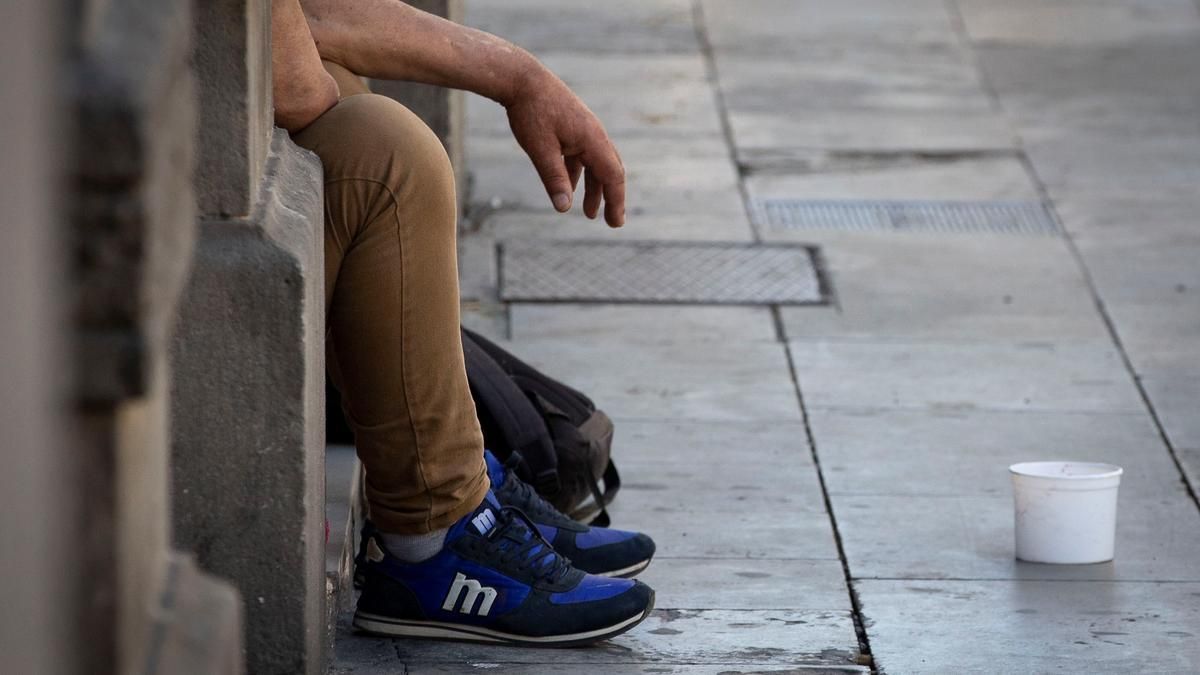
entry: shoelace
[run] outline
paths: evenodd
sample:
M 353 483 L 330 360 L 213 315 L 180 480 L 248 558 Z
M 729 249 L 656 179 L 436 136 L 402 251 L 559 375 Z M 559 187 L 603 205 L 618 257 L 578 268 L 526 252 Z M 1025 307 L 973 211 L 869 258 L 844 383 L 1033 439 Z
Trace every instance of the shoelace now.
M 514 452 L 505 463 L 504 468 L 506 477 L 504 483 L 499 489 L 503 492 L 510 502 L 517 502 L 526 513 L 538 518 L 561 524 L 574 522 L 568 517 L 539 495 L 532 486 L 519 478 L 516 474 L 516 469 L 521 461 L 520 455 Z
M 487 550 L 498 556 L 502 564 L 512 567 L 520 571 L 529 571 L 538 579 L 543 579 L 553 582 L 562 578 L 571 568 L 568 560 L 555 552 L 547 541 L 541 536 L 532 520 L 520 509 L 512 506 L 506 506 L 501 509 L 498 523 L 487 536 Z

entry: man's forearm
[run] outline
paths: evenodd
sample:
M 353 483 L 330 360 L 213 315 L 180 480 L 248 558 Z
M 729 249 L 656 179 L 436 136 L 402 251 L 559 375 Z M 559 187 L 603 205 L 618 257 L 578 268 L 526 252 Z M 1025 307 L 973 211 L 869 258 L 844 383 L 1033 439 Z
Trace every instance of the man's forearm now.
M 420 11 L 399 0 L 301 0 L 319 52 L 323 58 L 340 63 L 357 74 L 374 78 L 412 81 L 472 91 L 507 106 L 518 95 L 521 87 L 548 72 L 526 51 L 502 39 Z

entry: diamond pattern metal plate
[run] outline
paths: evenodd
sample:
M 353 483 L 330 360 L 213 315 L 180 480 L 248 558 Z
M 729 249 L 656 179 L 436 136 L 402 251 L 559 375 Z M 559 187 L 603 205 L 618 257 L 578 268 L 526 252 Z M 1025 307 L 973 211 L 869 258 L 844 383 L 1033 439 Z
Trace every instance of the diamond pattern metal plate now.
M 754 201 L 755 219 L 762 225 L 779 228 L 815 228 L 860 231 L 914 231 L 960 233 L 978 232 L 1012 234 L 1055 235 L 1060 233 L 1059 225 L 1044 205 L 1035 201 L 885 201 L 807 200 L 765 198 Z
M 500 295 L 505 301 L 715 304 L 817 304 L 825 301 L 813 249 L 804 245 L 677 242 L 614 242 L 511 240 L 500 243 Z

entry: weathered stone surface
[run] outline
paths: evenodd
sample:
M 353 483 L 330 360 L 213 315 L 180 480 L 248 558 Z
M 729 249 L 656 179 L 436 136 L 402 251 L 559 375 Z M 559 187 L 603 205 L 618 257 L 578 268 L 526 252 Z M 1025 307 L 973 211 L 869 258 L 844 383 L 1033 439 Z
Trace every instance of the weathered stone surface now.
M 859 44 L 944 45 L 957 43 L 958 39 L 946 4 L 937 0 L 918 0 L 901 4 L 884 0 L 865 0 L 854 3 L 836 3 L 823 0 L 740 0 L 733 2 L 718 0 L 703 0 L 702 5 L 706 29 L 717 52 L 733 51 L 776 55 L 796 49 L 804 49 L 817 40 L 844 45 Z
M 174 485 L 176 538 L 181 546 L 195 551 L 202 567 L 234 582 L 243 595 L 246 608 L 248 670 L 255 673 L 316 673 L 324 670 L 324 405 L 324 304 L 320 229 L 322 225 L 321 176 L 317 158 L 295 147 L 280 130 L 273 143 L 254 220 L 203 220 L 192 275 L 180 312 L 179 332 L 174 347 Z
M 713 462 L 748 462 L 778 466 L 809 465 L 812 461 L 802 420 L 774 420 L 767 424 L 756 421 L 713 421 L 694 418 L 650 419 L 615 416 L 614 456 L 620 461 L 649 462 L 668 464 L 691 463 L 701 467 Z
M 551 304 L 515 303 L 509 309 L 512 323 L 512 340 L 544 338 L 629 342 L 674 342 L 679 340 L 737 342 L 755 341 L 770 342 L 777 338 L 770 309 L 765 307 L 720 307 L 665 305 Z
M 528 340 L 510 347 L 522 358 L 585 391 L 614 418 L 695 419 L 714 421 L 799 421 L 800 412 L 792 382 L 785 369 L 786 359 L 781 345 L 748 342 L 734 351 L 712 343 L 683 343 L 671 345 L 577 343 L 573 341 Z
M 506 38 L 527 49 L 540 53 L 555 51 L 580 52 L 653 53 L 696 51 L 698 47 L 692 16 L 692 3 L 687 0 L 609 0 L 603 4 L 581 3 L 558 3 L 550 7 L 541 0 L 472 0 L 468 6 L 467 23 Z
M 826 338 L 995 341 L 1106 341 L 1109 335 L 1102 316 L 1092 304 L 1079 301 L 1090 294 L 1086 281 L 1066 242 L 1057 237 L 1000 235 L 977 233 L 939 233 L 843 232 L 831 230 L 763 228 L 769 239 L 819 244 L 828 279 L 836 295 L 835 308 L 780 308 L 787 338 Z
M 641 201 L 635 213 L 627 212 L 627 222 L 622 228 L 612 230 L 601 219 L 586 219 L 577 205 L 571 213 L 561 214 L 555 212 L 548 206 L 539 211 L 505 210 L 484 216 L 482 237 L 494 236 L 496 240 L 524 237 L 564 239 L 621 240 L 721 241 L 750 242 L 754 240 L 754 234 L 746 214 L 672 213 L 655 212 L 653 204 L 647 206 Z M 731 198 L 721 200 L 730 204 L 734 203 Z
M 155 613 L 156 620 L 146 661 L 146 672 L 167 673 L 174 675 L 211 675 L 217 673 L 237 675 L 243 672 L 241 598 L 232 586 L 200 571 L 191 556 L 176 554 L 171 559 L 171 573 L 160 604 Z
M 720 118 L 703 57 L 699 53 L 646 55 L 610 54 L 599 55 L 552 52 L 542 56 L 543 63 L 567 84 L 602 121 L 609 134 L 619 139 L 642 135 L 675 138 L 681 143 L 698 134 L 721 134 Z M 468 124 L 471 134 L 511 135 L 505 110 L 494 101 L 481 97 L 471 97 L 467 104 Z M 620 97 L 611 96 L 614 89 L 622 92 Z
M 790 343 L 796 374 L 807 402 L 811 407 L 900 408 L 959 411 L 976 409 L 1093 412 L 1141 412 L 1145 407 L 1116 349 L 1104 343 L 1079 343 L 1063 344 L 1044 342 L 972 343 L 893 341 L 794 341 Z M 866 371 L 872 374 L 868 379 L 860 376 Z
M 745 210 L 738 187 L 738 177 L 719 136 L 705 135 L 688 139 L 686 157 L 676 149 L 677 140 L 652 137 L 616 141 L 626 167 L 628 222 L 653 223 L 653 217 L 669 214 L 702 214 L 734 223 L 745 219 Z M 474 136 L 468 149 L 472 164 L 472 203 L 553 213 L 544 187 L 527 156 L 510 137 Z M 573 209 L 581 210 L 584 192 L 581 185 L 577 190 Z
M 1007 497 L 837 496 L 832 503 L 853 578 L 922 579 L 1009 579 L 1083 581 L 1200 581 L 1200 520 L 1181 483 L 1173 487 L 1164 486 L 1156 497 L 1122 495 L 1118 505 L 1116 555 L 1113 562 L 1089 565 L 1049 565 L 1016 561 L 1013 546 L 1013 499 Z
M 1017 462 L 1054 458 L 1112 463 L 1125 468 L 1120 489 L 1122 497 L 1152 497 L 1179 488 L 1181 479 L 1156 428 L 1148 414 L 963 411 L 945 411 L 813 409 L 808 413 L 830 495 L 992 496 L 1009 497 L 1012 488 L 1007 466 Z
M 0 30 L 0 88 L 6 103 L 0 128 L 0 202 L 3 206 L 3 244 L 0 248 L 0 315 L 7 318 L 0 322 L 0 451 L 4 465 L 0 475 L 0 531 L 5 534 L 0 554 L 0 672 L 61 674 L 84 671 L 80 649 L 65 649 L 81 642 L 77 621 L 83 595 L 80 585 L 90 570 L 77 551 L 85 527 L 79 520 L 78 485 L 82 477 L 69 470 L 78 465 L 79 447 L 66 429 L 65 405 L 74 368 L 64 327 L 71 308 L 64 281 L 69 270 L 61 227 L 63 206 L 56 191 L 62 178 L 56 174 L 68 148 L 58 140 L 65 110 L 48 83 L 58 76 L 62 48 L 55 3 L 14 3 L 4 6 Z
M 184 283 L 195 232 L 192 178 L 196 99 L 190 66 L 191 46 L 190 4 L 183 2 L 148 3 L 124 0 L 90 7 L 85 39 L 74 47 L 69 93 L 73 123 L 68 129 L 73 147 L 70 200 L 76 310 L 78 427 L 85 435 L 76 470 L 56 491 L 76 491 L 82 498 L 88 533 L 72 556 L 86 567 L 80 639 L 71 646 L 98 672 L 178 670 L 154 661 L 155 606 L 174 582 L 166 563 L 169 549 L 168 418 L 170 376 L 166 358 L 179 295 Z M 209 672 L 238 672 L 241 657 L 236 636 L 218 631 L 190 636 L 194 656 L 211 655 Z M 214 621 L 237 628 L 238 605 L 227 595 L 223 607 L 197 607 L 189 622 Z M 201 584 L 216 583 L 201 574 L 194 579 Z M 164 627 L 168 640 L 180 634 Z
M 787 173 L 752 174 L 745 180 L 748 190 L 755 198 L 781 198 L 823 200 L 849 199 L 860 200 L 943 200 L 956 201 L 997 200 L 1036 201 L 1040 199 L 1037 186 L 1018 157 L 1014 154 L 980 155 L 961 157 L 922 157 L 918 155 L 873 155 L 866 153 L 813 152 L 796 153 Z
M 200 26 L 194 60 L 200 90 L 199 167 L 196 177 L 199 212 L 207 217 L 242 217 L 250 213 L 257 199 L 259 184 L 271 139 L 273 115 L 270 78 L 270 3 L 266 0 L 209 0 L 196 4 L 196 26 Z
M 766 666 L 799 664 L 840 666 L 854 664 L 858 649 L 852 623 L 848 612 L 821 610 L 717 610 L 666 609 L 654 611 L 638 628 L 611 641 L 588 648 L 556 650 L 554 662 L 592 672 L 609 666 L 636 663 L 752 664 Z M 408 664 L 461 664 L 466 663 L 537 664 L 547 660 L 543 652 L 526 648 L 419 640 L 397 640 L 392 643 L 399 655 L 399 661 Z M 378 639 L 343 634 L 342 641 L 358 641 Z
M 840 561 L 833 559 L 749 559 L 723 558 L 681 558 L 657 555 L 651 565 L 638 578 L 656 590 L 656 607 L 664 609 L 698 607 L 718 609 L 762 610 L 767 609 L 817 609 L 850 611 L 850 602 Z
M 969 37 L 975 41 L 1029 44 L 1078 45 L 1108 45 L 1143 41 L 1150 42 L 1169 37 L 1200 37 L 1196 20 L 1196 6 L 1188 0 L 1070 0 L 1048 3 L 1035 0 L 1008 0 L 1000 3 L 983 0 L 958 0 L 958 4 Z
M 1193 671 L 1200 658 L 1200 643 L 1194 637 L 1200 633 L 1200 584 L 1080 583 L 989 581 L 880 581 L 856 582 L 871 633 L 872 652 L 881 670 L 890 673 L 988 673 L 1001 672 L 1184 673 Z

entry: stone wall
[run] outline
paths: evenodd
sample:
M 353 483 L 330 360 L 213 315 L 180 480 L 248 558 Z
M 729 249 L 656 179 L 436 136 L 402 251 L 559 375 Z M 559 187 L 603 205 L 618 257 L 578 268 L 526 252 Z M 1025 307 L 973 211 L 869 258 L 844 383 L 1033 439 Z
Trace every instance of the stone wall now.
M 74 623 L 81 609 L 79 580 L 83 563 L 68 553 L 82 532 L 75 490 L 80 479 L 72 470 L 71 457 L 78 451 L 66 429 L 69 363 L 66 341 L 66 296 L 62 280 L 66 275 L 61 204 L 61 176 L 54 174 L 65 149 L 57 142 L 64 120 L 58 100 L 44 83 L 57 79 L 63 66 L 56 2 L 15 3 L 5 8 L 0 28 L 0 94 L 0 148 L 0 199 L 5 244 L 0 247 L 0 317 L 0 382 L 0 456 L 4 464 L 0 474 L 0 571 L 0 672 L 57 674 L 79 672 L 81 664 L 75 654 L 61 646 L 80 642 Z
M 191 68 L 190 4 L 185 0 L 107 0 L 103 2 L 25 3 L 6 8 L 0 26 L 4 64 L 4 190 L 6 244 L 0 257 L 5 276 L 0 305 L 6 316 L 1 340 L 5 445 L 8 464 L 0 475 L 4 522 L 0 671 L 18 673 L 241 673 L 239 609 L 233 588 L 197 570 L 189 557 L 170 548 L 168 350 L 178 296 L 187 271 L 195 231 L 192 187 L 196 104 Z
M 246 660 L 250 673 L 320 673 L 325 671 L 324 480 L 324 321 L 321 170 L 317 157 L 293 145 L 284 131 L 271 132 L 268 0 L 215 0 L 198 5 L 196 63 L 201 105 L 199 125 L 201 179 L 196 182 L 200 216 L 191 276 L 182 301 L 173 353 L 173 483 L 175 542 L 194 553 L 204 569 L 232 581 L 241 593 L 246 621 Z

